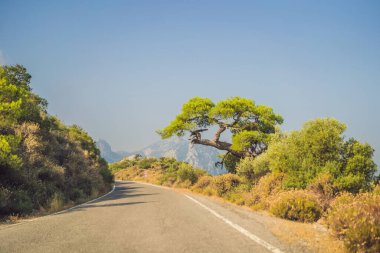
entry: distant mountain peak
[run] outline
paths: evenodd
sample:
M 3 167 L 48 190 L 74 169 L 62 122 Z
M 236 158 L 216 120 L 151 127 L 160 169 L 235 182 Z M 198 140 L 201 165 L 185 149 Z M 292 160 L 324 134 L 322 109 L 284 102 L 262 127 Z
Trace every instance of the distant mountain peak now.
M 99 149 L 101 153 L 101 155 L 107 162 L 111 163 L 116 162 L 120 160 L 124 157 L 129 155 L 130 153 L 125 151 L 117 152 L 118 151 L 113 151 L 110 144 L 106 141 L 102 139 L 98 139 L 96 142 L 96 144 Z

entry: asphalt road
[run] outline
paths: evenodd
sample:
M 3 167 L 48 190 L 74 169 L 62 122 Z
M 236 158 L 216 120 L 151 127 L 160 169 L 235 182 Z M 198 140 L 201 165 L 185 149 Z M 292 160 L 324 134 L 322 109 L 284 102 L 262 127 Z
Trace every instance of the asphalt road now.
M 5 225 L 0 226 L 0 252 L 144 252 L 234 252 L 287 252 L 287 247 L 282 244 L 272 235 L 261 221 L 259 215 L 200 196 L 133 182 L 117 182 L 115 189 L 112 193 L 100 199 L 59 214 L 43 217 L 16 225 L 9 226 Z

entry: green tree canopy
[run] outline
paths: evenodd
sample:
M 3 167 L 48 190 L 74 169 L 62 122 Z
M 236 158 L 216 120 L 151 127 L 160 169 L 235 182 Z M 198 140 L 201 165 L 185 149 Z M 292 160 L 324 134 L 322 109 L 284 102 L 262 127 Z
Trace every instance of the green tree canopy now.
M 216 104 L 208 98 L 194 97 L 182 106 L 182 111 L 170 124 L 158 132 L 163 139 L 171 137 L 174 135 L 182 136 L 186 133 L 190 133 L 190 139 L 192 143 L 210 146 L 227 152 L 237 157 L 242 158 L 248 156 L 256 157 L 266 149 L 271 136 L 275 131 L 275 127 L 283 122 L 282 116 L 274 113 L 272 108 L 264 105 L 255 105 L 254 101 L 249 99 L 238 97 L 233 97 L 220 101 Z M 217 129 L 212 140 L 208 139 L 202 138 L 202 132 L 209 130 L 216 126 Z M 232 142 L 221 141 L 221 136 L 227 129 L 232 135 Z
M 29 85 L 31 78 L 31 76 L 23 66 L 19 65 L 9 66 L 0 67 L 0 91 L 1 89 L 0 98 L 0 126 L 4 126 L 7 124 L 19 123 L 24 121 L 28 121 L 40 123 L 42 120 L 41 114 L 46 114 L 47 101 L 32 92 Z
M 265 154 L 270 170 L 285 173 L 285 186 L 291 188 L 304 188 L 309 184 L 321 173 L 328 173 L 333 177 L 335 186 L 340 190 L 346 190 L 352 192 L 357 192 L 362 189 L 368 189 L 370 185 L 375 179 L 375 174 L 377 167 L 373 160 L 374 149 L 367 143 L 361 143 L 354 139 L 344 140 L 343 134 L 346 128 L 346 125 L 333 118 L 324 118 L 306 122 L 300 131 L 293 131 L 288 134 L 279 134 L 273 138 Z

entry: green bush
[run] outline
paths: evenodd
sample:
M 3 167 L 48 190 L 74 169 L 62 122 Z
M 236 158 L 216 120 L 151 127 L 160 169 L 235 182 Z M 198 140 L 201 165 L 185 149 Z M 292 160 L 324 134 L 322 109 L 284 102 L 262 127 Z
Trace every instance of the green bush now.
M 313 222 L 317 220 L 321 217 L 322 212 L 322 208 L 319 203 L 316 197 L 308 192 L 302 190 L 292 191 L 283 192 L 278 195 L 276 199 L 272 202 L 270 208 L 270 212 L 276 216 L 279 217 L 291 220 L 305 222 Z
M 214 176 L 214 178 L 212 186 L 215 190 L 218 196 L 221 196 L 225 194 L 229 191 L 230 191 L 235 187 L 236 187 L 240 184 L 241 180 L 240 179 L 237 175 L 233 174 L 223 174 L 225 175 Z
M 142 169 L 147 169 L 152 167 L 152 165 L 158 160 L 155 158 L 144 158 L 138 162 L 138 166 Z
M 251 157 L 247 157 L 241 160 L 240 161 L 237 166 L 236 169 L 237 174 L 245 178 L 249 181 L 252 181 L 257 180 L 269 172 L 269 162 L 265 153 L 255 158 Z
M 236 167 L 240 160 L 241 159 L 235 156 L 230 153 L 228 153 L 226 154 L 220 155 L 220 157 L 223 161 L 223 165 L 226 169 L 228 173 L 236 174 Z
M 33 209 L 34 205 L 27 191 L 19 189 L 16 190 L 16 189 L 9 192 L 8 201 L 7 199 L 6 204 L 2 209 L 1 213 L 6 214 L 18 214 L 31 213 Z
M 165 170 L 172 166 L 174 164 L 178 164 L 178 161 L 176 159 L 172 158 L 164 157 L 160 157 L 159 160 L 161 167 L 161 169 Z
M 327 218 L 327 224 L 335 234 L 335 235 L 344 240 L 346 247 L 352 252 L 367 252 L 374 253 L 380 252 L 380 195 L 372 193 L 365 193 L 355 196 L 351 194 L 345 193 L 335 199 L 330 210 L 328 211 Z
M 99 172 L 102 177 L 104 182 L 108 184 L 110 184 L 114 182 L 114 177 L 111 171 L 105 166 L 103 166 L 99 171 Z
M 354 139 L 344 140 L 344 133 L 346 126 L 342 123 L 332 118 L 324 118 L 306 122 L 303 126 L 301 130 L 292 132 L 287 134 L 277 134 L 273 136 L 270 144 L 265 154 L 268 158 L 271 171 L 284 173 L 286 176 L 284 180 L 284 187 L 290 189 L 305 189 L 320 173 L 325 172 L 331 175 L 335 186 L 341 191 L 349 191 L 353 193 L 357 193 L 364 190 L 369 190 L 375 179 L 375 174 L 377 167 L 373 160 L 374 150 L 369 144 L 359 142 Z
M 138 161 L 134 159 L 130 159 L 127 157 L 118 162 L 110 164 L 109 167 L 112 172 L 116 172 L 116 171 L 128 168 L 134 166 Z
M 7 207 L 9 199 L 11 195 L 11 193 L 9 189 L 2 187 L 0 187 L 0 210 L 5 210 L 3 209 L 6 207 Z M 1 211 L 0 211 L 0 215 L 1 215 Z
M 166 173 L 164 174 L 162 174 L 158 181 L 159 181 L 159 184 L 162 185 L 167 186 L 171 186 L 176 182 L 177 178 L 176 174 L 174 173 L 170 174 Z
M 244 205 L 245 203 L 245 194 L 247 194 L 248 193 L 250 189 L 250 185 L 244 184 L 245 183 L 241 183 L 236 187 L 235 187 L 230 191 L 229 191 L 224 195 L 224 199 L 225 198 L 233 203 L 240 205 Z
M 180 165 L 180 167 L 177 172 L 178 181 L 180 182 L 184 182 L 187 180 L 188 180 L 193 184 L 197 181 L 198 177 L 195 170 L 194 170 L 192 166 L 184 163 Z

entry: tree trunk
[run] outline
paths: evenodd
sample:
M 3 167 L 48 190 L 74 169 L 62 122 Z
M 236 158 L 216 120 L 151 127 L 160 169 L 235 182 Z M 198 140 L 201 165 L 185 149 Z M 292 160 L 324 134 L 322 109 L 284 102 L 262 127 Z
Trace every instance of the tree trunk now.
M 206 139 L 193 139 L 191 143 L 198 144 L 209 146 L 216 148 L 220 150 L 224 150 L 229 152 L 234 155 L 240 158 L 244 158 L 246 156 L 245 152 L 241 152 L 237 151 L 231 149 L 232 144 L 224 142 L 218 141 L 217 142 Z

